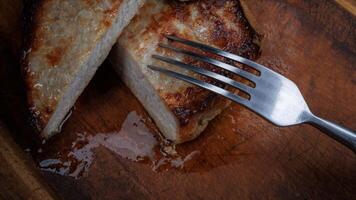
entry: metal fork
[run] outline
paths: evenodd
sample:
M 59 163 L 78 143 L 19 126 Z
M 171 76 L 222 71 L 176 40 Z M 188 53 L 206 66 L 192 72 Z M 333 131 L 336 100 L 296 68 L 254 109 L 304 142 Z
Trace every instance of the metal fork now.
M 232 65 L 220 61 L 209 57 L 168 44 L 159 44 L 159 46 L 191 57 L 196 60 L 208 63 L 238 75 L 254 83 L 256 87 L 252 87 L 227 77 L 211 71 L 191 65 L 182 62 L 174 59 L 153 54 L 153 58 L 194 72 L 214 79 L 243 91 L 248 94 L 251 98 L 244 98 L 225 89 L 192 77 L 177 72 L 153 65 L 147 66 L 151 69 L 204 88 L 227 98 L 244 106 L 260 115 L 274 124 L 278 126 L 288 126 L 306 123 L 310 124 L 322 130 L 328 135 L 349 148 L 356 154 L 356 132 L 352 130 L 339 125 L 316 116 L 310 111 L 301 93 L 296 85 L 292 81 L 262 65 L 250 60 L 234 54 L 209 46 L 196 42 L 172 36 L 166 36 L 171 41 L 173 41 L 224 57 L 251 67 L 260 72 L 260 74 L 256 75 Z

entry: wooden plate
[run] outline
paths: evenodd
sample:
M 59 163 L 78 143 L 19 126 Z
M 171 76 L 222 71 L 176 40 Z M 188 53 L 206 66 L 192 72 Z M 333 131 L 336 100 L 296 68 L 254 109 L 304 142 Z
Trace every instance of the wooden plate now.
M 55 198 L 46 185 L 50 186 L 56 195 L 64 199 L 243 199 L 356 199 L 356 158 L 353 153 L 317 130 L 307 125 L 284 128 L 276 127 L 240 106 L 235 104 L 227 109 L 211 123 L 205 132 L 196 140 L 176 147 L 177 155 L 164 156 L 165 152 L 172 152 L 171 146 L 159 146 L 159 137 L 143 108 L 126 87 L 122 84 L 108 64 L 103 65 L 76 104 L 71 117 L 65 124 L 61 134 L 41 146 L 34 138 L 27 124 L 26 107 L 18 62 L 16 53 L 21 36 L 19 26 L 20 1 L 9 1 L 10 3 L 0 3 L 1 29 L 1 42 L 0 69 L 0 115 L 10 130 L 14 139 L 22 150 L 16 150 L 17 154 L 8 154 L 5 150 L 0 148 L 0 163 L 18 163 L 26 157 L 35 162 L 37 167 L 29 163 L 20 168 L 16 165 L 0 164 L 0 198 L 29 198 L 33 191 L 40 190 L 48 198 Z M 250 22 L 262 37 L 260 62 L 296 82 L 313 112 L 356 129 L 356 11 L 354 1 L 306 0 L 271 1 L 245 0 L 241 3 Z M 13 149 L 19 148 L 10 140 L 1 139 L 0 145 L 8 144 Z M 36 188 L 32 182 L 25 182 L 20 177 L 35 177 Z M 27 156 L 21 155 L 26 150 Z

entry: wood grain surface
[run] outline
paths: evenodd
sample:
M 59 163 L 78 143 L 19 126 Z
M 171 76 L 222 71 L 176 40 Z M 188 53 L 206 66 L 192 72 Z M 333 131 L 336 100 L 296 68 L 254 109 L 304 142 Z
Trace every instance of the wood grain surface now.
M 356 15 L 356 2 L 352 0 L 335 0 L 336 2 L 342 6 L 348 11 L 354 15 Z
M 0 75 L 2 85 L 1 114 L 17 141 L 24 149 L 29 148 L 35 161 L 43 168 L 42 173 L 46 181 L 62 199 L 236 199 L 356 199 L 356 156 L 349 150 L 312 127 L 306 125 L 284 128 L 276 127 L 237 104 L 233 104 L 211 123 L 205 132 L 196 140 L 176 147 L 177 155 L 173 158 L 165 158 L 159 149 L 158 143 L 154 143 L 154 157 L 138 162 L 121 149 L 113 147 L 102 141 L 90 147 L 87 143 L 102 136 L 121 135 L 143 125 L 149 127 L 153 126 L 142 106 L 117 77 L 107 62 L 103 65 L 78 101 L 71 116 L 64 126 L 62 132 L 44 145 L 36 145 L 30 130 L 26 124 L 26 111 L 20 79 L 17 75 L 19 71 L 16 59 L 10 56 L 0 56 L 1 66 L 14 66 L 10 69 L 2 67 Z M 356 17 L 336 1 L 320 0 L 243 0 L 242 5 L 249 21 L 261 36 L 261 55 L 258 61 L 263 64 L 295 81 L 301 90 L 312 111 L 321 116 L 356 129 Z M 45 161 L 59 161 L 63 162 L 54 168 L 45 167 Z M 135 142 L 153 141 L 147 136 L 145 140 L 140 140 Z M 65 161 L 73 164 L 63 169 Z M 76 169 L 82 169 L 81 173 L 75 175 Z M 156 138 L 156 132 L 151 130 Z
M 13 140 L 7 129 L 1 121 L 0 123 L 0 139 L 1 143 L 0 148 L 0 161 L 1 165 L 0 170 L 0 199 L 38 199 L 49 200 L 58 199 L 55 195 L 45 182 L 36 169 L 34 164 L 31 160 L 29 155 L 25 156 L 23 150 L 19 148 L 17 144 Z

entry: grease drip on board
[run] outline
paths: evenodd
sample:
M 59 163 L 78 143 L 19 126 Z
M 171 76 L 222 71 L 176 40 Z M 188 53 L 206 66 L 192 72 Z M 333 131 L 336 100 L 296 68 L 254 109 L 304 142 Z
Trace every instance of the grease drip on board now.
M 47 171 L 70 177 L 79 178 L 86 175 L 95 157 L 95 150 L 99 147 L 104 147 L 120 157 L 136 162 L 144 162 L 149 164 L 152 168 L 152 170 L 158 172 L 162 170 L 167 170 L 171 168 L 178 169 L 183 169 L 186 162 L 192 159 L 201 152 L 197 151 L 190 152 L 188 155 L 182 156 L 175 151 L 175 147 L 164 141 L 159 142 L 160 140 L 155 137 L 151 130 L 147 127 L 143 118 L 133 111 L 134 112 L 129 113 L 126 119 L 122 125 L 120 131 L 109 133 L 101 133 L 93 135 L 86 133 L 77 133 L 77 138 L 71 145 L 71 149 L 67 152 L 57 154 L 56 158 L 47 158 L 39 161 L 39 166 L 43 171 Z

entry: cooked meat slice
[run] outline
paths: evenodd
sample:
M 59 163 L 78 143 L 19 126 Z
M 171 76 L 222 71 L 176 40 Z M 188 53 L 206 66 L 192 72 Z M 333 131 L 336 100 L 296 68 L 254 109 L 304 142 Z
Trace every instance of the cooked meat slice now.
M 114 66 L 126 84 L 142 103 L 166 138 L 177 143 L 188 141 L 198 136 L 206 127 L 209 121 L 219 114 L 225 107 L 229 105 L 229 101 L 212 93 L 194 86 L 158 73 L 147 68 L 147 64 L 155 64 L 169 68 L 178 69 L 161 62 L 151 59 L 153 54 L 164 55 L 177 58 L 187 63 L 191 63 L 203 68 L 213 68 L 208 64 L 195 61 L 188 57 L 176 54 L 168 50 L 158 47 L 158 43 L 166 41 L 165 35 L 174 35 L 208 44 L 247 57 L 254 58 L 258 52 L 258 47 L 253 42 L 256 35 L 244 16 L 238 1 L 234 0 L 215 0 L 182 2 L 176 1 L 148 0 L 139 13 L 124 30 L 110 56 Z M 187 71 L 179 70 L 187 75 Z
M 26 45 L 23 63 L 24 67 L 24 74 L 27 87 L 28 102 L 33 116 L 33 121 L 43 137 L 47 138 L 60 131 L 60 127 L 69 111 L 77 99 L 93 76 L 98 67 L 106 57 L 122 31 L 136 13 L 142 4 L 145 0 L 41 0 L 33 5 L 33 15 L 29 17 L 30 28 L 25 34 L 27 37 L 25 43 Z

